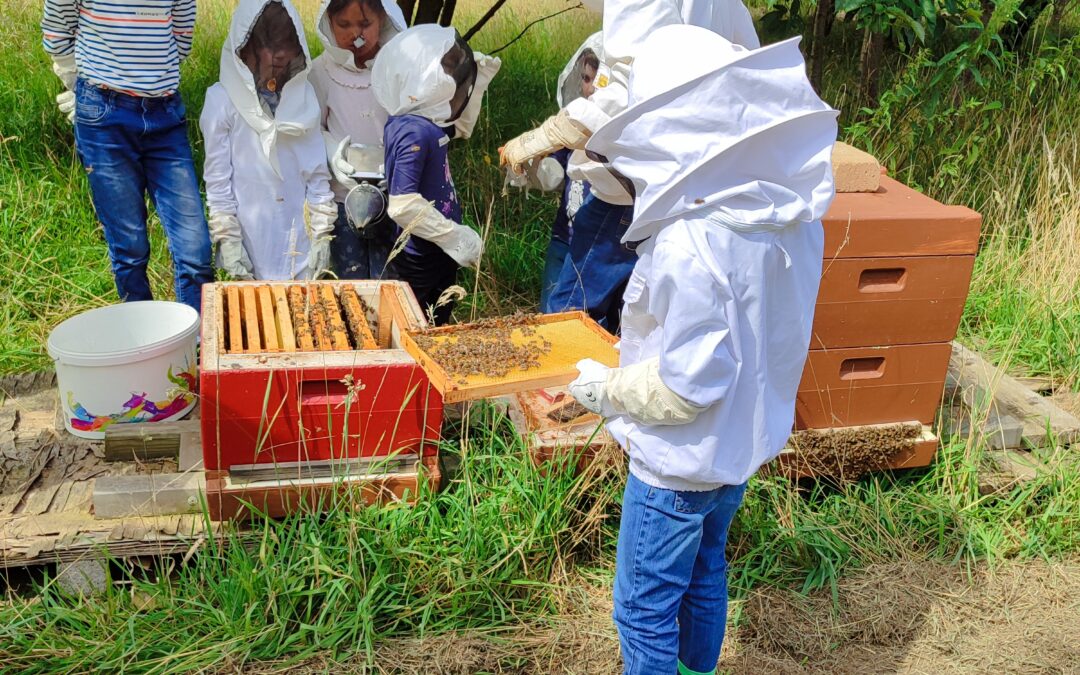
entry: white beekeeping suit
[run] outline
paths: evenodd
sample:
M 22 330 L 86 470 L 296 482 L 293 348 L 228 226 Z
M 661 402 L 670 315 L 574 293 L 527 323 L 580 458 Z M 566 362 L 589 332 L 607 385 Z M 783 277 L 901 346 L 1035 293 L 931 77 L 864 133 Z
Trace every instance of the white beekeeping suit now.
M 749 12 L 740 0 L 604 0 L 602 4 L 603 19 L 601 64 L 596 79 L 597 90 L 591 97 L 573 100 L 537 129 L 509 142 L 506 147 L 506 160 L 512 167 L 563 147 L 582 148 L 591 134 L 626 107 L 629 72 L 634 58 L 640 54 L 649 35 L 660 27 L 671 25 L 690 25 L 702 27 L 746 48 L 756 48 L 760 44 Z M 572 179 L 589 181 L 596 196 L 611 204 L 628 205 L 634 200 L 619 183 L 601 167 L 578 155 L 572 158 L 566 174 Z
M 232 18 L 229 34 L 221 50 L 220 81 L 208 89 L 200 121 L 207 149 L 204 169 L 212 239 L 219 244 L 219 258 L 223 267 L 235 277 L 274 280 L 307 278 L 328 265 L 328 236 L 337 213 L 330 187 L 323 142 L 318 130 L 319 106 L 307 75 L 311 63 L 300 18 L 293 6 L 281 0 L 241 0 Z M 310 211 L 309 227 L 305 225 L 305 201 Z
M 634 218 L 623 241 L 645 240 L 625 294 L 619 368 L 609 369 L 591 360 L 578 364 L 582 374 L 570 389 L 586 406 L 609 417 L 608 430 L 628 450 L 632 472 L 646 484 L 673 490 L 707 490 L 741 483 L 782 449 L 792 428 L 795 397 L 808 349 L 823 254 L 821 219 L 833 196 L 831 149 L 836 137 L 836 113 L 812 91 L 796 39 L 748 51 L 714 33 L 691 26 L 670 26 L 653 31 L 633 65 L 629 93 L 630 107 L 596 132 L 587 150 L 608 159 L 608 168 L 632 181 L 636 194 Z
M 337 201 L 343 201 L 349 190 L 357 185 L 350 175 L 359 169 L 349 165 L 345 157 L 345 149 L 350 143 L 382 147 L 383 131 L 388 115 L 376 100 L 372 89 L 371 70 L 372 59 L 361 66 L 357 65 L 352 51 L 339 47 L 335 39 L 328 10 L 332 0 L 323 0 L 316 17 L 316 32 L 325 49 L 313 62 L 309 78 L 321 107 L 321 126 L 329 165 L 334 175 L 332 185 Z M 385 13 L 378 39 L 381 46 L 408 27 L 400 7 L 392 0 L 382 0 L 381 5 Z

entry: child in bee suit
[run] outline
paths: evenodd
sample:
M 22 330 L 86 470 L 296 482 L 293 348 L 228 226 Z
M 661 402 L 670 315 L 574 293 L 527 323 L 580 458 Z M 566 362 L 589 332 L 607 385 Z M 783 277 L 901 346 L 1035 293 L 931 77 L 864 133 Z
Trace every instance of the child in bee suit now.
M 481 253 L 482 240 L 475 230 L 461 224 L 462 212 L 450 171 L 447 150 L 451 135 L 469 137 L 479 114 L 483 93 L 502 62 L 471 50 L 454 29 L 427 24 L 413 27 L 399 34 L 381 49 L 375 61 L 372 75 L 376 98 L 390 115 L 384 130 L 385 170 L 389 191 L 388 213 L 397 226 L 400 251 L 392 252 L 388 270 L 395 277 L 409 283 L 421 306 L 441 325 L 449 320 L 453 304 L 439 299 L 455 281 L 458 266 L 476 267 Z
M 687 24 L 705 27 L 740 45 L 753 48 L 759 44 L 749 12 L 739 0 L 605 0 L 599 9 L 603 12 L 603 39 L 593 95 L 572 100 L 538 127 L 509 141 L 500 152 L 500 161 L 521 174 L 528 163 L 563 148 L 582 149 L 590 135 L 611 117 L 626 107 L 626 90 L 629 68 L 650 32 L 664 25 Z M 622 239 L 632 218 L 633 194 L 603 167 L 580 156 L 571 159 L 567 176 L 591 183 L 591 194 L 578 211 L 569 253 L 545 308 L 549 312 L 582 309 L 615 333 L 622 292 L 636 260 L 635 241 Z
M 393 224 L 384 213 L 367 223 L 350 222 L 344 206 L 348 193 L 358 186 L 357 173 L 377 174 L 383 161 L 383 132 L 388 114 L 376 101 L 372 87 L 371 64 L 382 46 L 407 27 L 402 11 L 394 0 L 324 0 L 316 19 L 316 31 L 325 49 L 314 61 L 309 78 L 314 88 L 321 107 L 321 126 L 329 167 L 333 176 L 331 183 L 338 209 L 331 244 L 331 255 L 334 271 L 338 278 L 380 278 L 393 241 Z M 378 158 L 373 166 L 353 166 L 349 161 L 349 149 L 352 144 L 367 146 L 370 156 Z M 373 211 L 385 206 L 385 194 L 369 194 L 360 189 L 354 196 L 364 195 L 379 202 Z M 378 185 L 378 175 L 368 175 L 368 183 Z
M 329 239 L 337 213 L 330 187 L 324 145 L 319 130 L 319 104 L 306 76 L 311 63 L 299 14 L 287 0 L 239 0 L 221 55 L 220 81 L 208 89 L 200 121 L 205 140 L 206 156 L 204 168 L 211 239 L 219 245 L 218 264 L 234 278 L 277 280 L 312 278 L 329 267 Z M 309 214 L 305 225 L 305 201 Z
M 643 240 L 625 295 L 619 368 L 610 368 L 584 359 L 569 391 L 585 406 L 607 418 L 607 429 L 629 454 L 630 474 L 625 492 L 617 553 L 614 612 L 627 673 L 712 673 L 717 665 L 726 619 L 726 536 L 750 475 L 781 451 L 792 430 L 796 393 L 808 351 L 823 254 L 822 217 L 834 196 L 830 153 L 836 137 L 836 113 L 811 89 L 796 39 L 749 51 L 708 30 L 677 24 L 655 30 L 632 65 L 628 108 L 597 131 L 586 148 L 635 189 L 634 218 L 623 240 Z

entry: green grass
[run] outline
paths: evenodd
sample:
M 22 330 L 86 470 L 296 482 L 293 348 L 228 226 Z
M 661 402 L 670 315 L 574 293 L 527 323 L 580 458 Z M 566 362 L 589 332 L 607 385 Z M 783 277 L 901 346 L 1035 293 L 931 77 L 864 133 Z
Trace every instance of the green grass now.
M 46 579 L 33 602 L 12 594 L 0 606 L 0 672 L 107 671 L 183 672 L 201 668 L 233 668 L 256 660 L 299 660 L 316 653 L 367 655 L 381 637 L 513 624 L 557 611 L 560 588 L 584 569 L 604 584 L 610 577 L 622 474 L 617 466 L 575 479 L 564 466 L 543 475 L 534 470 L 505 418 L 486 405 L 471 414 L 467 430 L 450 429 L 445 451 L 462 462 L 449 488 L 410 507 L 353 509 L 346 500 L 319 516 L 257 524 L 250 539 L 210 543 L 176 576 L 112 589 L 100 599 L 68 598 Z M 1075 120 L 1080 114 L 1077 49 L 1075 12 L 1031 59 L 1007 62 L 977 96 L 957 85 L 955 113 L 932 124 L 899 104 L 860 117 L 851 94 L 858 37 L 839 24 L 824 97 L 845 110 L 846 132 L 873 148 L 895 175 L 941 200 L 977 208 L 985 217 L 984 239 L 960 333 L 965 340 L 1017 371 L 1052 375 L 1064 388 L 1080 385 L 1080 186 Z M 846 571 L 878 562 L 928 557 L 967 566 L 1004 559 L 1071 556 L 1080 550 L 1080 465 L 1065 453 L 1046 474 L 997 496 L 980 495 L 976 472 L 986 461 L 982 443 L 948 440 L 931 468 L 800 494 L 779 477 L 754 478 L 731 534 L 731 588 L 736 597 L 764 584 L 827 589 Z M 43 347 L 49 328 L 68 315 L 114 299 L 104 242 L 95 224 L 84 177 L 73 153 L 70 128 L 53 109 L 58 86 L 38 43 L 38 6 L 24 1 L 6 8 L 0 38 L 0 224 L 0 373 L 48 367 Z M 503 197 L 494 149 L 554 110 L 553 79 L 581 39 L 597 27 L 595 21 L 575 12 L 537 27 L 507 51 L 476 136 L 452 149 L 452 168 L 469 222 L 485 230 L 488 254 L 459 315 L 495 313 L 534 304 L 554 202 L 536 192 Z M 202 1 L 195 51 L 184 67 L 183 91 L 194 122 L 206 87 L 215 80 L 218 49 L 229 13 L 220 5 Z M 514 3 L 478 36 L 473 46 L 487 51 L 506 42 L 525 21 L 553 10 L 549 3 Z M 168 296 L 172 279 L 160 228 L 155 225 L 152 277 L 155 292 Z M 905 58 L 890 58 L 886 85 L 903 84 Z M 459 26 L 468 27 L 481 8 L 471 3 L 460 8 Z M 150 607 L 133 601 L 132 588 L 155 599 Z M 201 157 L 201 142 L 192 123 L 193 144 Z

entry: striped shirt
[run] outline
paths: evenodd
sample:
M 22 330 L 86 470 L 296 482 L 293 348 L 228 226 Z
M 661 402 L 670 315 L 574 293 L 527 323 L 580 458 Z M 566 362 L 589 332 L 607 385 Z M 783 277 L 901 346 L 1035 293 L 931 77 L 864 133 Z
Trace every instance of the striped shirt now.
M 138 96 L 161 96 L 177 91 L 179 84 L 179 65 L 190 52 L 196 17 L 196 0 L 135 0 L 131 2 L 110 2 L 103 0 L 46 0 L 42 25 L 44 50 L 55 58 L 74 54 L 78 77 L 111 89 Z

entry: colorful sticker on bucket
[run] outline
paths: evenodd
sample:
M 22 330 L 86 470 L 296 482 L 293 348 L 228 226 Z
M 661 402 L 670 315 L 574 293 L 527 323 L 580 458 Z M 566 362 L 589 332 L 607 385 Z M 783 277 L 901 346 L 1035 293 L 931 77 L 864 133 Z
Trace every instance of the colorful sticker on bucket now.
M 177 386 L 167 393 L 173 398 L 156 402 L 148 399 L 145 392 L 138 394 L 133 392 L 131 398 L 123 405 L 124 411 L 110 415 L 93 415 L 74 399 L 73 392 L 69 391 L 67 395 L 68 405 L 74 415 L 70 421 L 73 429 L 90 432 L 103 431 L 106 427 L 119 423 L 155 422 L 167 419 L 180 412 L 194 402 L 196 395 L 196 367 L 187 363 L 184 370 L 174 375 L 171 365 L 166 377 Z

